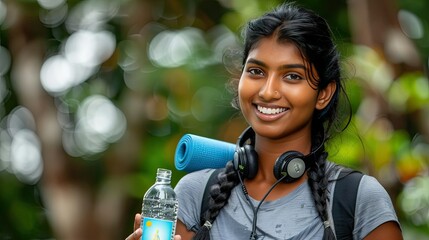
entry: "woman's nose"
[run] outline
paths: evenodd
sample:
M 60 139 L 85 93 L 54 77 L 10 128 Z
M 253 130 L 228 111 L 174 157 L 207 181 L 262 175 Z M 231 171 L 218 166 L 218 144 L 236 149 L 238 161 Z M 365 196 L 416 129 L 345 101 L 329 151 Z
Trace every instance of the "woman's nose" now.
M 281 97 L 279 91 L 279 87 L 277 82 L 274 76 L 270 76 L 272 77 L 268 77 L 264 83 L 261 87 L 259 93 L 259 97 L 260 97 L 265 100 L 279 99 Z

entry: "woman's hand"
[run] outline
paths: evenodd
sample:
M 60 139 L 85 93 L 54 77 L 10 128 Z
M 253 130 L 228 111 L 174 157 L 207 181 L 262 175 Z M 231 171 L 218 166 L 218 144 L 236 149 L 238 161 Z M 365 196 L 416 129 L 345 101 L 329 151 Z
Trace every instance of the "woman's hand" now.
M 138 214 L 135 215 L 134 224 L 134 232 L 128 236 L 125 240 L 140 240 L 142 235 L 142 229 L 140 228 L 141 220 L 141 214 L 136 213 Z M 179 235 L 175 235 L 174 238 L 174 240 L 181 240 L 181 236 Z
M 138 214 L 135 215 L 134 224 L 134 232 L 128 236 L 125 240 L 140 240 L 142 235 L 142 230 L 140 226 L 141 222 L 141 214 L 136 213 Z

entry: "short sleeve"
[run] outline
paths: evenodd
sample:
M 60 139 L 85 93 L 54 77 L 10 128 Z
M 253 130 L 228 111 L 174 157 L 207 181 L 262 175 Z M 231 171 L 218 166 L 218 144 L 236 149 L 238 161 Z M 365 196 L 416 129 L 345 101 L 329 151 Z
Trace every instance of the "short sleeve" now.
M 355 225 L 353 235 L 355 239 L 362 239 L 368 235 L 372 231 L 383 223 L 391 221 L 397 222 L 399 225 L 398 219 L 391 200 L 387 192 L 379 182 L 373 177 L 364 175 L 360 183 L 357 195 L 355 215 Z
M 203 196 L 205 187 L 207 183 L 209 177 L 214 170 L 212 169 L 207 169 L 190 173 L 186 175 L 181 179 L 180 179 L 175 188 L 175 192 L 178 200 L 179 206 L 178 215 L 178 219 L 185 224 L 188 230 L 191 230 L 193 226 L 199 225 L 200 214 L 202 201 Z

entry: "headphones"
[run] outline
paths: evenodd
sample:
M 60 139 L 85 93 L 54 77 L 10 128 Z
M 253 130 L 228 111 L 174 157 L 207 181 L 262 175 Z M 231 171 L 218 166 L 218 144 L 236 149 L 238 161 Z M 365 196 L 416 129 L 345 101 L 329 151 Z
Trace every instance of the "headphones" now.
M 305 155 L 297 151 L 288 151 L 280 155 L 276 160 L 273 170 L 274 175 L 278 180 L 282 179 L 282 182 L 289 183 L 293 182 L 301 178 L 314 162 L 312 159 L 315 158 L 324 143 L 324 138 L 322 143 L 318 148 L 307 155 Z M 234 169 L 244 178 L 251 179 L 256 176 L 258 169 L 258 155 L 254 148 L 255 140 L 255 132 L 250 126 L 239 136 L 237 143 L 233 161 Z M 249 140 L 250 140 L 250 144 L 244 144 Z

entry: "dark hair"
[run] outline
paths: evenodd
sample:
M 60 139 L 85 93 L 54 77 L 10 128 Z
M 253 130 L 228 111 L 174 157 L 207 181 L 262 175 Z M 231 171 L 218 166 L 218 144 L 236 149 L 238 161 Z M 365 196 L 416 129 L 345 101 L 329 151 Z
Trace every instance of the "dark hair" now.
M 312 131 L 313 135 L 312 147 L 323 145 L 332 127 L 337 130 L 343 121 L 337 115 L 339 104 L 339 97 L 340 93 L 344 94 L 348 103 L 341 79 L 339 60 L 340 57 L 333 39 L 331 31 L 327 21 L 312 11 L 290 3 L 285 3 L 257 19 L 250 21 L 243 30 L 244 46 L 242 54 L 242 65 L 243 67 L 249 53 L 262 38 L 275 37 L 280 42 L 291 42 L 296 45 L 303 57 L 317 72 L 317 78 L 311 74 L 311 69 L 307 74 L 312 77 L 308 78 L 309 84 L 319 91 L 327 87 L 329 83 L 335 82 L 336 90 L 328 106 L 321 110 L 314 110 Z M 308 181 L 319 217 L 324 224 L 329 221 L 328 206 L 328 183 L 326 171 L 326 160 L 328 155 L 322 146 L 322 153 L 317 156 L 314 163 L 308 171 Z M 202 224 L 207 221 L 213 223 L 222 207 L 226 205 L 232 190 L 238 183 L 238 177 L 231 163 L 228 163 L 223 173 L 219 174 L 219 182 L 212 187 L 211 198 L 208 211 L 204 214 Z M 210 239 L 208 228 L 202 226 L 194 238 L 198 240 Z M 239 109 L 237 87 L 239 79 L 233 79 L 234 93 L 232 105 Z M 331 227 L 325 224 L 324 240 L 336 239 Z M 347 126 L 351 118 L 351 112 L 349 111 L 348 120 L 341 130 Z

